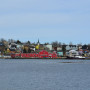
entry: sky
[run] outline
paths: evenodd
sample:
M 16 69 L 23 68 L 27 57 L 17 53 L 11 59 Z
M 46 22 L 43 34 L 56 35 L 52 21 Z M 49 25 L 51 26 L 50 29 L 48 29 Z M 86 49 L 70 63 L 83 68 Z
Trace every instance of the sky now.
M 41 43 L 48 42 L 56 41 L 64 43 L 68 43 L 71 42 L 76 44 L 79 43 L 85 44 L 86 43 L 90 43 L 90 0 L 0 0 L 0 38 L 3 38 L 7 40 L 10 39 L 25 41 L 37 42 L 38 40 L 39 39 Z

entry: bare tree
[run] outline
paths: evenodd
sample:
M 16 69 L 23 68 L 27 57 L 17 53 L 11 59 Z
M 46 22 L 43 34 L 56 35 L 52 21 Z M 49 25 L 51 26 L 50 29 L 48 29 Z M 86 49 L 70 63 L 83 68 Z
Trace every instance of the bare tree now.
M 61 42 L 55 41 L 56 42 L 52 42 L 52 46 L 55 47 L 60 47 L 61 46 Z

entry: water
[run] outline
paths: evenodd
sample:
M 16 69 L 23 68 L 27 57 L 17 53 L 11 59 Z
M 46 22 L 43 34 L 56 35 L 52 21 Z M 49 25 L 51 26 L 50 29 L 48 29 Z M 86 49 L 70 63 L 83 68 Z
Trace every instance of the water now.
M 29 59 L 5 59 L 0 59 L 0 90 L 89 90 L 90 88 L 90 60 L 51 60 L 43 59 L 45 60 L 37 59 L 39 60 Z

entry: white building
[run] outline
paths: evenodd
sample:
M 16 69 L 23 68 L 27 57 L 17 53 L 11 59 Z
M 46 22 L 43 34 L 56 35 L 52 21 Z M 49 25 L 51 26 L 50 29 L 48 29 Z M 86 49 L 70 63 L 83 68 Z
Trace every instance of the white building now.
M 50 50 L 50 51 L 53 50 L 52 45 L 50 44 L 44 46 Z
M 75 56 L 79 55 L 78 51 L 74 50 L 70 50 L 69 52 L 69 56 Z

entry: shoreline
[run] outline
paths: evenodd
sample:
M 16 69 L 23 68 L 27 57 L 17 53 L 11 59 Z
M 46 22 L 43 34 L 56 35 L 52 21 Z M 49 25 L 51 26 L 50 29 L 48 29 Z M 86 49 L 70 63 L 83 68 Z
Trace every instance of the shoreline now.
M 86 58 L 84 59 L 80 58 L 76 58 L 70 59 L 72 58 L 68 59 L 70 58 L 5 58 L 1 57 L 3 58 L 0 57 L 0 59 L 39 59 L 37 60 L 41 59 L 45 60 L 43 59 L 52 60 L 50 59 L 55 60 L 90 60 L 90 58 Z

